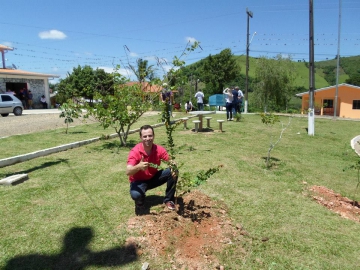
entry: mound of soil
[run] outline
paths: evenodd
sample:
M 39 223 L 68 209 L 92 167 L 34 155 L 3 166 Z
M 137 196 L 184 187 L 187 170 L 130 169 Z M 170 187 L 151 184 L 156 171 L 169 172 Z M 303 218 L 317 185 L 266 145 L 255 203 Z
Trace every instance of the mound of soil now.
M 323 186 L 313 186 L 309 189 L 315 194 L 312 197 L 320 204 L 326 207 L 332 211 L 339 214 L 341 217 L 355 221 L 360 223 L 360 209 L 359 202 L 351 200 L 346 197 L 342 197 L 339 193 L 335 193 L 334 191 Z
M 193 191 L 177 199 L 177 210 L 173 211 L 169 210 L 165 207 L 157 208 L 129 219 L 127 225 L 127 229 L 133 236 L 127 239 L 127 245 L 136 247 L 136 252 L 143 262 L 148 261 L 155 262 L 168 261 L 169 265 L 167 269 L 225 269 L 220 263 L 216 255 L 230 245 L 235 245 L 246 257 L 246 251 L 242 248 L 246 241 L 251 242 L 255 240 L 264 242 L 269 240 L 268 238 L 260 239 L 255 239 L 248 234 L 241 224 L 233 224 L 232 220 L 228 217 L 228 208 L 221 202 L 212 200 L 207 196 L 199 191 Z M 312 186 L 310 189 L 313 198 L 320 204 L 337 213 L 342 217 L 358 222 L 360 222 L 360 210 L 359 203 L 351 200 L 323 186 Z M 154 269 L 150 265 L 149 269 Z
M 234 225 L 227 215 L 227 209 L 225 205 L 220 202 L 213 201 L 209 197 L 198 191 L 193 191 L 177 199 L 177 210 L 173 211 L 163 208 L 159 212 L 151 211 L 149 214 L 136 216 L 128 221 L 127 228 L 131 234 L 136 236 L 132 237 L 127 240 L 128 245 L 135 244 L 138 248 L 138 254 L 156 262 L 159 257 L 168 262 L 172 267 L 168 269 L 223 269 L 215 255 L 222 250 L 229 244 L 236 244 L 237 241 L 246 241 L 243 236 L 248 234 L 240 224 Z M 237 245 L 241 249 L 242 245 Z

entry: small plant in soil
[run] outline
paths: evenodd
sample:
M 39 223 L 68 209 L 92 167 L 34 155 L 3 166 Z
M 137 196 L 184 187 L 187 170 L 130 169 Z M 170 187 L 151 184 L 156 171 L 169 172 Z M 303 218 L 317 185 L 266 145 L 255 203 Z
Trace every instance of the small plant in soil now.
M 66 129 L 65 133 L 67 134 L 68 132 L 69 124 L 74 122 L 73 118 L 79 118 L 81 114 L 81 109 L 75 104 L 71 101 L 67 102 L 69 103 L 65 103 L 60 106 L 59 110 L 61 110 L 61 112 L 59 116 L 61 118 L 65 118 L 64 121 L 66 124 Z
M 354 193 L 354 197 L 355 197 L 357 190 L 360 184 L 360 160 L 357 160 L 355 164 L 350 166 L 349 169 L 355 169 L 357 172 L 357 182 Z M 356 201 L 354 199 L 353 204 L 355 206 Z M 344 171 L 347 169 L 342 170 Z
M 263 123 L 269 127 L 272 127 L 276 124 L 274 123 L 280 122 L 282 128 L 278 139 L 274 142 L 271 137 L 270 142 L 270 144 L 267 155 L 266 162 L 266 167 L 269 168 L 271 167 L 271 152 L 274 147 L 279 143 L 285 130 L 288 128 L 291 122 L 292 117 L 289 117 L 289 121 L 287 125 L 286 126 L 280 121 L 279 116 L 275 115 L 272 113 L 261 113 L 260 115 L 262 122 Z

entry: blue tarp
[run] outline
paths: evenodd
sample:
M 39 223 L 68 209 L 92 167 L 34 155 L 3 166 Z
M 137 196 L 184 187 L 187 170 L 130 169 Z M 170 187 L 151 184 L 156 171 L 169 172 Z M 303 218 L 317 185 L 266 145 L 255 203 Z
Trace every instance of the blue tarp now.
M 209 97 L 209 105 L 212 106 L 225 106 L 226 104 L 225 99 L 225 95 L 221 94 L 215 94 L 217 95 L 213 95 Z

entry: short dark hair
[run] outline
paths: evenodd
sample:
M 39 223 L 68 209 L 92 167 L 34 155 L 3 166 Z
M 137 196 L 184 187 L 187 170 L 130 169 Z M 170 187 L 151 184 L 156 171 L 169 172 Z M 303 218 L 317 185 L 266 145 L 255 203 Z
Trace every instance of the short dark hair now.
M 154 132 L 154 130 L 152 126 L 150 125 L 144 125 L 140 127 L 140 132 L 139 130 L 140 138 L 142 134 L 142 130 L 144 130 L 151 129 L 153 133 L 153 135 L 155 135 Z

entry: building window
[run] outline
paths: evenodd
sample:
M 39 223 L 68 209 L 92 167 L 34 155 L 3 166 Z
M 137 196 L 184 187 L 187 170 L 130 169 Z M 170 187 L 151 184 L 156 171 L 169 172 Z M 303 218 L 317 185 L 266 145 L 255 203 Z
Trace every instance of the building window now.
M 333 100 L 331 99 L 324 99 L 323 104 L 324 108 L 333 108 Z
M 352 109 L 360 109 L 360 100 L 353 100 L 353 104 Z

